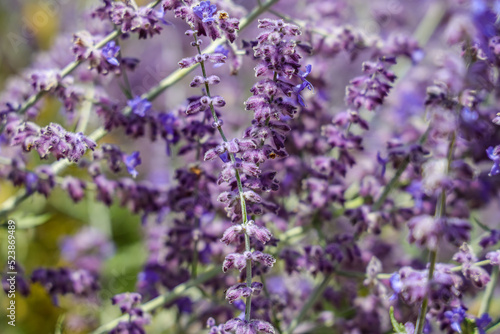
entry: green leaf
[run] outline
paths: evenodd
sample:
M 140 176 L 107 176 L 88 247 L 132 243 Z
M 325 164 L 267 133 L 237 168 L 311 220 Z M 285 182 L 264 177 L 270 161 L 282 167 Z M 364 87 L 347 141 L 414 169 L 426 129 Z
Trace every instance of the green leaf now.
M 394 333 L 399 334 L 407 334 L 407 332 L 405 326 L 397 321 L 394 316 L 394 309 L 391 305 L 390 310 L 390 317 L 394 332 Z

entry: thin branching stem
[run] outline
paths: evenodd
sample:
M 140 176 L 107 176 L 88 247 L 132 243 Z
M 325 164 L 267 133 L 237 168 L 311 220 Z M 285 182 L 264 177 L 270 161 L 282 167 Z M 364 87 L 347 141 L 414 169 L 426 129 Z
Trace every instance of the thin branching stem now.
M 424 328 L 425 320 L 427 312 L 427 308 L 429 299 L 429 293 L 427 293 L 422 303 L 416 325 L 416 334 L 422 334 Z M 441 192 L 436 208 L 435 215 L 436 220 L 442 218 L 446 213 L 446 191 L 443 189 Z M 427 283 L 429 285 L 433 278 L 433 276 L 437 258 L 437 244 L 436 247 L 430 250 L 429 259 L 429 265 Z M 453 152 L 455 144 L 456 136 L 455 132 L 452 132 L 450 141 L 448 149 L 446 175 L 449 171 L 453 157 Z

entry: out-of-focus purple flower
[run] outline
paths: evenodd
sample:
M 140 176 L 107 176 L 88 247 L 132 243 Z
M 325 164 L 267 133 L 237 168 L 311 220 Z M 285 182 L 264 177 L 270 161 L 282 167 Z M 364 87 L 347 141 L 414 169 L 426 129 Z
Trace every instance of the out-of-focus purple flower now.
M 491 265 L 495 265 L 500 266 L 500 250 L 496 250 L 498 251 L 489 252 L 486 254 L 486 258 L 490 260 Z
M 96 275 L 84 269 L 74 270 L 66 268 L 51 269 L 49 268 L 41 268 L 34 270 L 31 276 L 31 281 L 39 283 L 46 289 L 48 293 L 52 295 L 54 302 L 57 303 L 57 295 L 60 294 L 62 295 L 70 293 L 80 296 L 88 296 L 96 292 L 99 288 L 98 280 Z
M 394 292 L 394 293 L 390 298 L 390 300 L 394 300 L 396 299 L 398 294 L 402 291 L 403 284 L 402 284 L 400 275 L 397 272 L 392 275 L 391 276 L 389 281 L 392 289 Z
M 138 173 L 135 168 L 137 166 L 141 164 L 141 159 L 138 151 L 136 151 L 131 154 L 127 156 L 124 156 L 123 161 L 129 173 L 135 178 L 137 177 Z
M 61 252 L 64 259 L 70 263 L 74 264 L 76 267 L 84 269 L 94 273 L 98 272 L 104 260 L 110 257 L 114 251 L 113 245 L 103 233 L 94 228 L 82 228 L 78 233 L 73 236 L 64 238 L 61 243 Z
M 230 50 L 225 47 L 222 45 L 218 45 L 214 51 L 214 53 L 223 54 L 227 59 L 229 56 Z M 216 63 L 212 66 L 215 68 L 217 68 L 223 65 L 225 63 L 223 62 L 219 63 Z
M 382 166 L 381 175 L 383 178 L 384 176 L 386 171 L 386 167 L 387 163 L 391 160 L 388 158 L 383 159 L 379 152 L 377 152 L 377 163 L 378 163 Z
M 165 25 L 171 25 L 171 23 L 165 20 L 165 14 L 166 14 L 164 6 L 159 6 L 161 7 L 157 10 L 153 12 L 153 15 L 160 21 Z
M 35 173 L 29 172 L 26 174 L 25 183 L 27 191 L 29 194 L 33 193 L 36 189 L 38 182 L 38 177 Z
M 500 157 L 499 153 L 500 149 L 500 146 L 497 146 L 494 148 L 490 146 L 486 151 L 486 152 L 488 156 L 493 162 L 494 163 L 489 174 L 491 177 L 500 173 Z
M 493 230 L 489 231 L 489 235 L 481 239 L 479 243 L 480 244 L 482 248 L 486 248 L 490 246 L 492 246 L 496 244 L 500 241 L 500 230 L 495 229 L 491 229 Z
M 435 249 L 437 246 L 439 238 L 442 233 L 442 225 L 433 217 L 429 215 L 423 215 L 414 217 L 408 222 L 409 234 L 408 239 L 410 243 L 416 243 L 417 245 L 424 246 L 430 249 Z
M 66 190 L 74 202 L 78 202 L 84 197 L 85 193 L 84 191 L 86 187 L 86 183 L 81 180 L 70 176 L 66 176 L 68 177 L 65 177 L 63 182 L 61 186 L 62 189 Z
M 423 204 L 423 198 L 425 195 L 425 193 L 422 186 L 422 182 L 421 181 L 413 180 L 408 186 L 406 189 L 407 192 L 412 195 L 413 198 L 415 203 L 415 207 L 419 209 L 421 209 Z
M 451 328 L 455 331 L 461 333 L 462 333 L 461 328 L 461 324 L 464 320 L 466 315 L 465 310 L 464 308 L 460 306 L 450 311 L 446 311 L 444 314 L 447 319 L 451 322 Z
M 421 302 L 428 292 L 427 281 L 427 272 L 415 270 L 410 267 L 404 267 L 399 270 L 399 274 L 401 283 L 400 291 L 400 295 L 403 300 L 410 305 Z
M 111 299 L 113 305 L 117 305 L 119 306 L 122 313 L 129 313 L 132 309 L 134 307 L 141 303 L 142 296 L 140 294 L 136 293 L 130 293 L 126 292 L 128 293 L 124 293 L 116 295 Z
M 312 64 L 311 66 L 310 64 L 306 66 L 306 70 L 305 72 L 299 71 L 299 77 L 302 81 L 303 82 L 295 87 L 295 88 L 297 96 L 297 100 L 300 105 L 304 107 L 306 106 L 304 101 L 301 95 L 300 95 L 302 91 L 306 88 L 310 90 L 310 91 L 314 89 L 313 85 L 305 78 L 311 73 L 312 69 Z
M 210 1 L 201 1 L 199 5 L 193 8 L 193 12 L 205 23 L 211 23 L 215 21 L 213 17 L 214 15 L 217 11 L 217 7 L 215 4 L 211 5 Z
M 114 40 L 109 42 L 102 48 L 102 53 L 107 62 L 115 66 L 119 66 L 120 63 L 116 57 L 118 54 L 120 50 L 120 46 L 115 44 L 117 43 Z
M 118 325 L 110 331 L 111 334 L 132 333 L 142 334 L 145 333 L 144 326 L 148 324 L 150 321 L 149 315 L 144 313 L 144 312 L 141 308 L 137 307 L 140 304 L 142 297 L 139 293 L 130 293 L 129 292 L 116 295 L 112 298 L 112 303 L 118 305 L 120 309 L 123 314 L 128 314 L 129 317 L 127 322 L 122 321 L 118 323 Z
M 476 318 L 475 321 L 476 326 L 479 333 L 480 334 L 486 334 L 486 330 L 487 326 L 491 323 L 492 319 L 488 313 L 483 313 L 480 318 Z
M 137 96 L 133 99 L 128 101 L 127 103 L 128 105 L 131 109 L 133 113 L 139 116 L 144 117 L 145 117 L 146 113 L 151 109 L 152 105 L 150 101 L 149 102 L 146 98 L 142 98 L 139 96 Z
M 467 123 L 472 123 L 478 120 L 479 116 L 477 112 L 467 107 L 464 107 L 462 110 L 461 115 L 463 120 Z
M 458 252 L 454 254 L 452 259 L 463 265 L 464 264 L 469 265 L 477 261 L 477 257 L 474 254 L 471 247 L 467 244 L 465 243 L 459 248 L 459 252 Z

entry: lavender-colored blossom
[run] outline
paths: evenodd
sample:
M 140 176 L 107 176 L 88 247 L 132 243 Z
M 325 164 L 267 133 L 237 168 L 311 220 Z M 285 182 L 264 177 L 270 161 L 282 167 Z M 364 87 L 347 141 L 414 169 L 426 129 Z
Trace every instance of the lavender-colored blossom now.
M 430 216 L 418 216 L 411 219 L 408 223 L 409 232 L 409 236 L 408 240 L 412 243 L 414 242 L 421 246 L 424 246 L 430 249 L 434 249 L 437 247 L 440 236 L 442 232 L 442 227 L 440 223 L 434 217 Z
M 120 46 L 116 45 L 116 41 L 110 41 L 110 42 L 106 44 L 104 48 L 102 49 L 102 53 L 108 63 L 115 66 L 119 66 L 120 63 L 116 57 L 118 54 L 120 50 Z
M 496 244 L 500 241 L 500 230 L 495 229 L 491 229 L 493 230 L 489 231 L 489 235 L 485 237 L 482 238 L 479 243 L 480 244 L 482 248 L 486 248 L 492 246 Z
M 450 311 L 446 311 L 444 314 L 447 319 L 451 322 L 451 328 L 455 331 L 461 333 L 462 333 L 461 328 L 461 324 L 464 320 L 466 315 L 465 310 L 463 307 L 459 307 Z
M 84 269 L 73 270 L 66 268 L 51 269 L 39 268 L 32 272 L 31 279 L 34 283 L 40 283 L 54 299 L 56 301 L 57 295 L 74 294 L 78 296 L 89 296 L 95 293 L 99 289 L 99 285 L 96 275 Z
M 211 5 L 210 1 L 202 1 L 198 6 L 194 7 L 193 12 L 205 23 L 211 23 L 215 21 L 213 17 L 217 10 L 217 6 L 215 4 Z
M 81 133 L 73 133 L 66 130 L 60 125 L 53 123 L 43 128 L 41 128 L 34 124 L 29 122 L 19 125 L 15 134 L 11 140 L 11 145 L 22 145 L 24 150 L 29 151 L 34 147 L 42 159 L 47 158 L 49 153 L 52 153 L 57 159 L 66 158 L 71 161 L 76 162 L 80 160 L 88 149 L 94 150 L 97 145 L 94 141 L 88 138 Z
M 480 334 L 486 334 L 486 330 L 489 324 L 491 323 L 492 319 L 488 313 L 483 313 L 481 316 L 481 317 L 475 319 L 475 324 L 479 333 Z
M 141 117 L 145 117 L 147 112 L 151 109 L 152 105 L 146 98 L 142 98 L 138 96 L 137 96 L 133 99 L 128 101 L 127 104 L 131 109 L 133 113 Z
M 241 333 L 250 334 L 265 333 L 270 334 L 274 334 L 275 331 L 271 324 L 267 322 L 259 320 L 252 320 L 248 321 L 235 318 L 237 319 L 232 319 L 226 322 L 224 326 L 224 330 L 230 332 L 238 334 Z
M 305 107 L 306 106 L 302 97 L 300 94 L 305 89 L 313 90 L 314 89 L 313 85 L 305 78 L 311 73 L 312 69 L 312 65 L 307 65 L 306 67 L 306 71 L 304 72 L 300 71 L 298 76 L 302 81 L 303 82 L 295 87 L 297 95 L 298 102 L 301 106 Z
M 113 305 L 117 305 L 120 307 L 120 311 L 123 313 L 130 313 L 133 308 L 134 307 L 141 303 L 142 296 L 140 294 L 136 293 L 122 293 L 124 294 L 119 294 L 114 296 L 111 300 Z
M 491 159 L 494 163 L 489 174 L 491 177 L 500 173 L 500 158 L 499 154 L 500 146 L 498 146 L 494 148 L 490 146 L 486 151 L 489 159 Z
M 485 257 L 491 261 L 489 262 L 493 265 L 497 265 L 500 266 L 500 250 L 499 250 L 492 252 L 488 252 Z
M 139 303 L 140 304 L 142 297 L 139 293 L 125 293 L 116 295 L 112 299 L 112 303 L 118 305 L 119 305 L 120 309 L 123 314 L 127 314 L 129 318 L 127 322 L 121 321 L 109 332 L 114 334 L 125 333 L 145 333 L 144 326 L 149 324 L 150 320 L 149 315 L 145 313 L 141 308 L 137 307 Z
M 138 151 L 136 151 L 131 154 L 127 156 L 124 157 L 124 163 L 129 173 L 135 178 L 137 177 L 138 173 L 135 169 L 135 167 L 141 164 L 141 159 Z
M 70 176 L 66 177 L 65 177 L 63 182 L 61 186 L 62 189 L 66 190 L 71 198 L 74 202 L 78 202 L 84 198 L 86 185 L 82 180 L 77 179 Z
M 61 251 L 65 260 L 80 268 L 87 270 L 94 273 L 98 273 L 103 262 L 113 254 L 114 248 L 106 236 L 101 232 L 93 228 L 84 228 L 72 237 L 66 237 L 61 242 Z

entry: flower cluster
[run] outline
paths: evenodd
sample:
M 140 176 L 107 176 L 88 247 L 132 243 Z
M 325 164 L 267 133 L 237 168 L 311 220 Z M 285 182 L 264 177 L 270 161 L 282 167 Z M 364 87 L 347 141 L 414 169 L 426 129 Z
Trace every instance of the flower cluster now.
M 136 293 L 125 293 L 116 295 L 112 299 L 112 305 L 118 305 L 122 314 L 127 314 L 130 320 L 126 321 L 119 322 L 117 326 L 112 329 L 109 333 L 115 334 L 122 333 L 145 333 L 144 326 L 148 324 L 150 320 L 147 314 L 143 312 L 142 308 L 137 307 L 141 302 L 142 298 L 140 294 Z
M 73 133 L 66 130 L 59 124 L 52 123 L 46 127 L 42 128 L 31 122 L 20 124 L 14 132 L 11 141 L 11 145 L 21 145 L 24 150 L 28 152 L 32 149 L 36 150 L 42 159 L 47 159 L 50 152 L 58 160 L 64 158 L 74 162 L 79 161 L 87 151 L 87 149 L 94 150 L 97 146 L 95 142 L 87 137 L 82 133 Z

